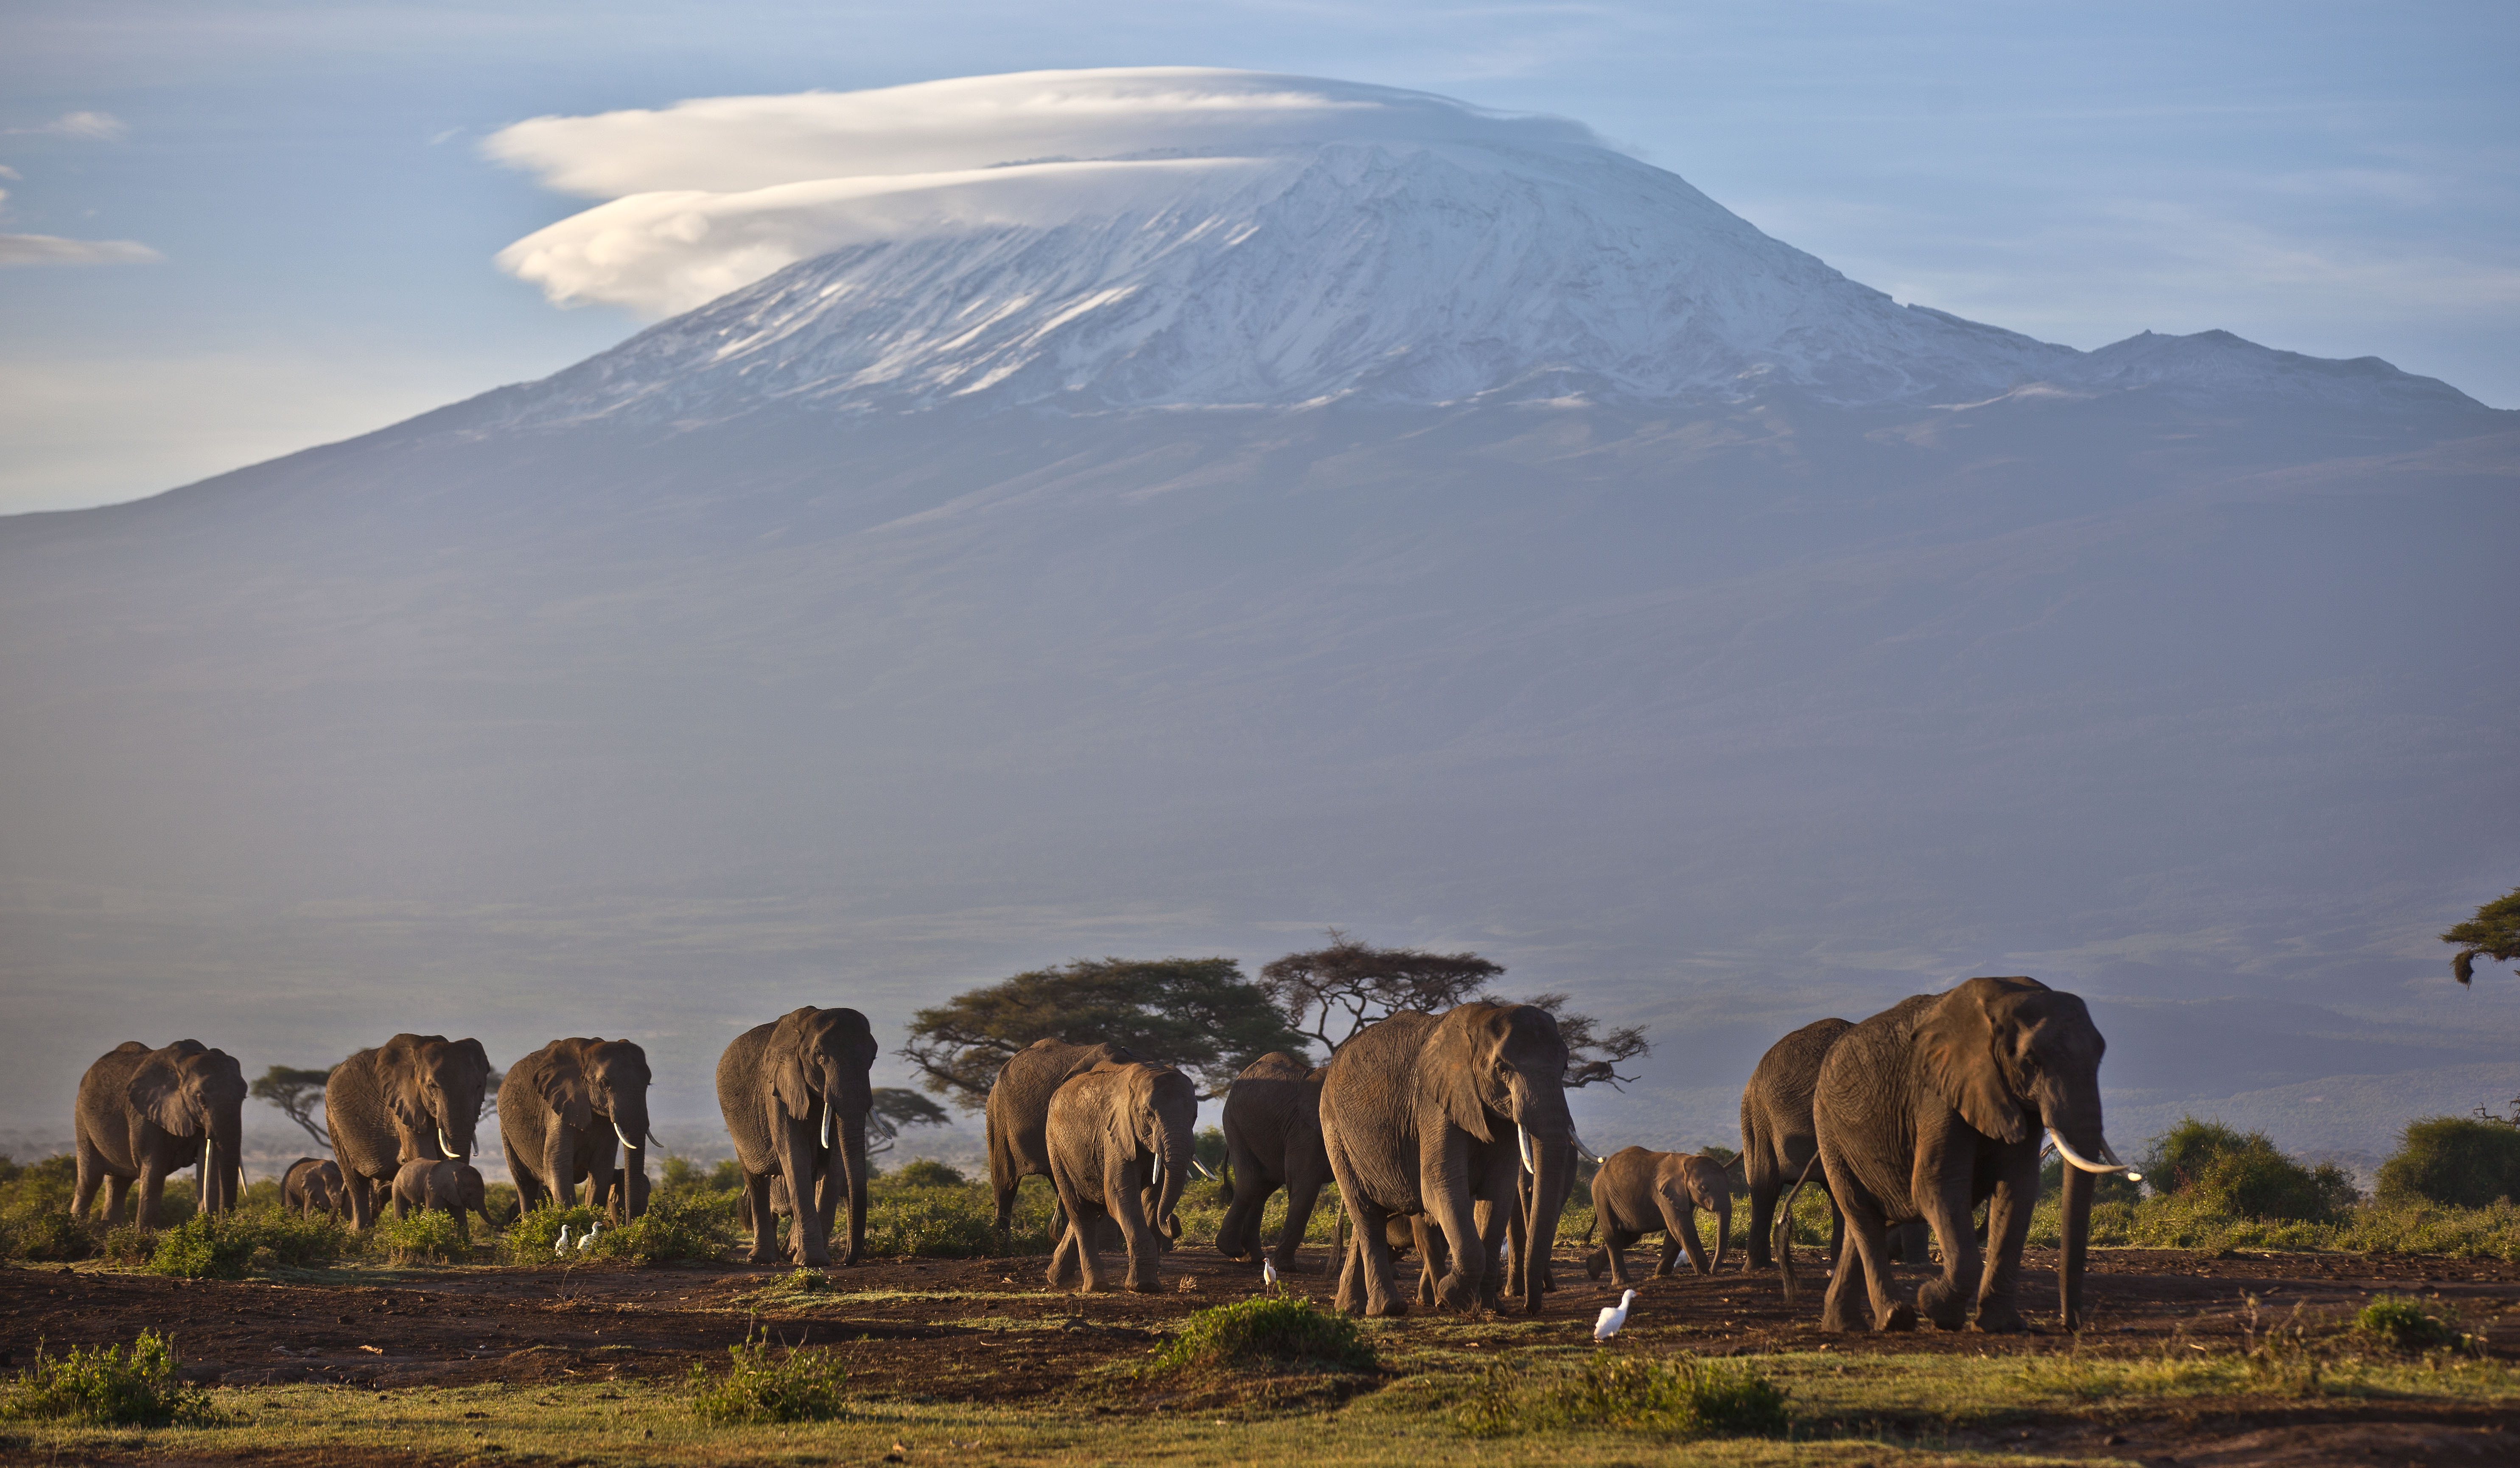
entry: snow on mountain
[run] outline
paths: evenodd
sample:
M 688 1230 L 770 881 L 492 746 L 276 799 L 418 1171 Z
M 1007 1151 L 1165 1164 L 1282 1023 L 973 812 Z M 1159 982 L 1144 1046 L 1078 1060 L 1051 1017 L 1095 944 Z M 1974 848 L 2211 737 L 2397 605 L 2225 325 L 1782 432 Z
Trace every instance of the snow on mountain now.
M 1498 116 L 1436 97 L 1302 78 L 1173 70 L 1034 73 L 831 97 L 719 100 L 667 112 L 538 120 L 502 135 L 502 155 L 581 191 L 653 184 L 519 241 L 501 261 L 560 297 L 692 309 L 506 405 L 515 422 L 722 419 L 774 403 L 829 410 L 919 408 L 960 400 L 1062 411 L 1552 400 L 1727 402 L 1784 386 L 1839 406 L 1979 401 L 2040 382 L 2082 392 L 2172 385 L 2247 392 L 2271 381 L 2457 398 L 2436 382 L 2269 353 L 2232 338 L 2138 338 L 2091 355 L 1893 299 L 1765 235 L 1675 175 L 1616 152 L 1563 120 Z M 734 189 L 712 193 L 704 142 L 723 153 Z M 1109 149 L 1101 156 L 1020 160 L 1029 149 Z M 922 172 L 871 171 L 900 157 Z

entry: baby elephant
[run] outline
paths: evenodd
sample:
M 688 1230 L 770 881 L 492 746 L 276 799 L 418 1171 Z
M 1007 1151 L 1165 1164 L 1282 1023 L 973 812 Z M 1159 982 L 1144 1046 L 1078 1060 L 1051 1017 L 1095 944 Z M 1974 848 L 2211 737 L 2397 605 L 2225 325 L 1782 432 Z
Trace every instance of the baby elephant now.
M 408 1218 L 412 1210 L 448 1212 L 455 1216 L 459 1238 L 469 1244 L 469 1213 L 480 1213 L 486 1223 L 494 1223 L 486 1212 L 484 1183 L 478 1171 L 468 1164 L 445 1161 L 416 1160 L 402 1164 L 392 1185 L 392 1202 L 397 1219 Z
M 284 1210 L 308 1218 L 319 1216 L 345 1217 L 349 1210 L 338 1164 L 329 1160 L 307 1157 L 292 1163 L 284 1176 L 282 1189 Z
M 1594 1209 L 1604 1245 L 1586 1259 L 1587 1278 L 1598 1279 L 1606 1261 L 1614 1288 L 1630 1286 L 1623 1252 L 1645 1234 L 1662 1231 L 1666 1239 L 1653 1276 L 1668 1277 L 1677 1255 L 1684 1249 L 1694 1271 L 1704 1275 L 1722 1267 L 1727 1243 L 1732 1203 L 1731 1179 L 1725 1167 L 1702 1155 L 1657 1152 L 1631 1145 L 1605 1160 L 1593 1180 Z M 1710 1266 L 1697 1230 L 1694 1213 L 1702 1207 L 1716 1217 L 1717 1254 Z

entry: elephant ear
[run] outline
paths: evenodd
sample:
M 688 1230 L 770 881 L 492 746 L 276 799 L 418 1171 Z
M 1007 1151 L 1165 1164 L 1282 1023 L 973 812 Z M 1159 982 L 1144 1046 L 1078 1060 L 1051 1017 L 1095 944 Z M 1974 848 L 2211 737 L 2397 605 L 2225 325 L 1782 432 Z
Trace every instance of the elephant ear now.
M 1500 1006 L 1482 1006 L 1485 1012 L 1472 1017 L 1466 1004 L 1446 1015 L 1429 1034 L 1418 1063 L 1418 1086 L 1436 1088 L 1443 1113 L 1452 1124 L 1483 1143 L 1495 1140 L 1488 1111 L 1479 1093 L 1478 1082 L 1482 1069 L 1494 1065 L 1510 1029 L 1510 1010 Z
M 382 1083 L 380 1088 L 386 1109 L 407 1135 L 432 1136 L 434 1124 L 422 1105 L 419 1092 L 421 1072 L 420 1036 L 398 1033 L 374 1054 L 373 1063 Z
M 171 1060 L 159 1055 L 136 1069 L 126 1090 L 130 1102 L 139 1113 L 161 1130 L 173 1135 L 188 1136 L 201 1134 L 185 1094 L 184 1075 Z
M 572 1049 L 560 1045 L 546 1047 L 530 1074 L 530 1080 L 536 1091 L 570 1130 L 583 1131 L 592 1125 L 592 1111 L 580 1058 Z
M 468 1038 L 453 1043 L 451 1048 L 456 1052 L 470 1059 L 485 1082 L 493 1072 L 484 1047 L 477 1039 Z
M 1125 1073 L 1120 1079 L 1121 1085 L 1104 1087 L 1102 1120 L 1107 1157 L 1122 1159 L 1135 1157 L 1140 1149 L 1140 1140 L 1133 1128 L 1141 1112 L 1151 1104 L 1151 1090 L 1143 1076 Z
M 806 1064 L 808 1026 L 818 1010 L 806 1005 L 781 1018 L 776 1024 L 765 1052 L 773 1092 L 788 1115 L 800 1121 L 812 1115 L 815 1097 Z
M 1920 1018 L 1915 1031 L 1915 1055 L 1927 1087 L 1980 1133 L 2011 1144 L 2026 1136 L 2026 1117 L 2006 1083 L 1998 1052 L 1999 1027 L 1988 1001 L 2002 991 L 1987 980 L 1971 980 L 1947 994 Z

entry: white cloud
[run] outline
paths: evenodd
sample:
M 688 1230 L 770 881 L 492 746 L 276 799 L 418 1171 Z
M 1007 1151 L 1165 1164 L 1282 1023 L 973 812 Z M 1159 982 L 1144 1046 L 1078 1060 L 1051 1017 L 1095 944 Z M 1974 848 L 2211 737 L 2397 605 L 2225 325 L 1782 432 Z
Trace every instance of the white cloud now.
M 22 179 L 22 175 L 17 170 L 5 164 L 0 164 L 0 177 L 16 180 Z
M 8 129 L 11 133 L 54 135 L 88 141 L 112 142 L 118 141 L 128 134 L 128 125 L 109 112 L 94 111 L 75 111 L 35 127 Z
M 528 119 L 490 136 L 483 152 L 560 191 L 611 200 L 516 242 L 496 257 L 502 269 L 541 286 L 555 303 L 608 302 L 655 316 L 683 311 L 804 258 L 855 244 L 923 231 L 1049 224 L 1124 207 L 1149 189 L 1179 189 L 1187 171 L 1210 176 L 1259 170 L 1256 160 L 1330 140 L 1502 144 L 1535 152 L 1601 146 L 1588 128 L 1563 119 L 1493 112 L 1428 94 L 1327 80 L 1217 69 L 1174 67 L 1025 72 L 856 92 L 690 100 L 662 110 Z
M 44 264 L 81 265 L 157 262 L 164 258 L 158 251 L 132 241 L 83 241 L 41 235 L 0 234 L 0 267 Z

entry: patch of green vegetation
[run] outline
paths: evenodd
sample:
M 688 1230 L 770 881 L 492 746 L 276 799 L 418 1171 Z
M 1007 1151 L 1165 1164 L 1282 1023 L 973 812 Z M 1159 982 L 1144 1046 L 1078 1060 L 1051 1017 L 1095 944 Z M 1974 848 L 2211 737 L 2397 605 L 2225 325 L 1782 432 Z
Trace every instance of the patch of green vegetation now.
M 1179 1336 L 1160 1352 L 1152 1367 L 1161 1371 L 1221 1367 L 1292 1366 L 1321 1370 L 1372 1371 L 1377 1363 L 1375 1352 L 1349 1315 L 1322 1312 L 1303 1299 L 1278 1297 L 1249 1300 L 1202 1311 L 1190 1317 Z
M 2183 1197 L 2207 1212 L 2236 1218 L 2324 1223 L 2351 1209 L 2361 1199 L 2350 1178 L 2332 1163 L 2307 1167 L 2283 1154 L 2263 1132 L 2240 1133 L 2223 1124 L 2188 1117 L 2150 1143 L 2140 1168 L 2157 1193 Z
M 369 1251 L 382 1254 L 385 1263 L 397 1268 L 421 1264 L 444 1264 L 470 1261 L 472 1249 L 465 1233 L 460 1233 L 457 1216 L 437 1210 L 419 1210 L 399 1219 L 388 1209 L 378 1218 L 365 1239 Z
M 2355 1315 L 2355 1329 L 2399 1351 L 2420 1352 L 2457 1347 L 2464 1344 L 2468 1338 L 2415 1298 L 2383 1294 L 2375 1298 Z
M 1782 1436 L 1790 1426 L 1787 1392 L 1751 1364 L 1680 1356 L 1665 1358 L 1604 1351 L 1576 1368 L 1495 1367 L 1462 1403 L 1458 1417 L 1463 1429 L 1475 1436 L 1492 1437 L 1563 1429 L 1592 1429 L 1673 1438 Z
M 2480 1118 L 2434 1117 L 2408 1123 L 2403 1131 L 2400 1149 L 2382 1164 L 2376 1188 L 2383 1200 L 2475 1208 L 2520 1197 L 2520 1130 L 2506 1122 Z
M 71 1349 L 66 1356 L 50 1357 L 39 1344 L 34 1363 L 0 1391 L 0 1421 L 56 1420 L 102 1426 L 208 1426 L 220 1420 L 202 1390 L 182 1382 L 170 1342 L 152 1331 L 143 1331 L 128 1350 L 114 1345 Z
M 238 1278 L 251 1270 L 279 1267 L 302 1268 L 359 1254 L 363 1245 L 336 1220 L 322 1217 L 310 1219 L 282 1211 L 276 1204 L 263 1204 L 217 1215 L 198 1215 L 175 1227 L 158 1232 L 146 1267 L 154 1272 L 187 1278 Z
M 729 1347 L 731 1370 L 722 1378 L 712 1376 L 704 1365 L 695 1365 L 690 1376 L 694 1414 L 701 1421 L 713 1424 L 779 1423 L 831 1420 L 848 1416 L 851 1404 L 844 1391 L 847 1375 L 834 1354 L 824 1348 L 787 1348 L 775 1358 L 769 1342 L 748 1332 L 745 1342 Z
M 970 1181 L 960 1171 L 942 1162 L 923 1158 L 913 1160 L 879 1179 L 904 1187 L 966 1187 Z

